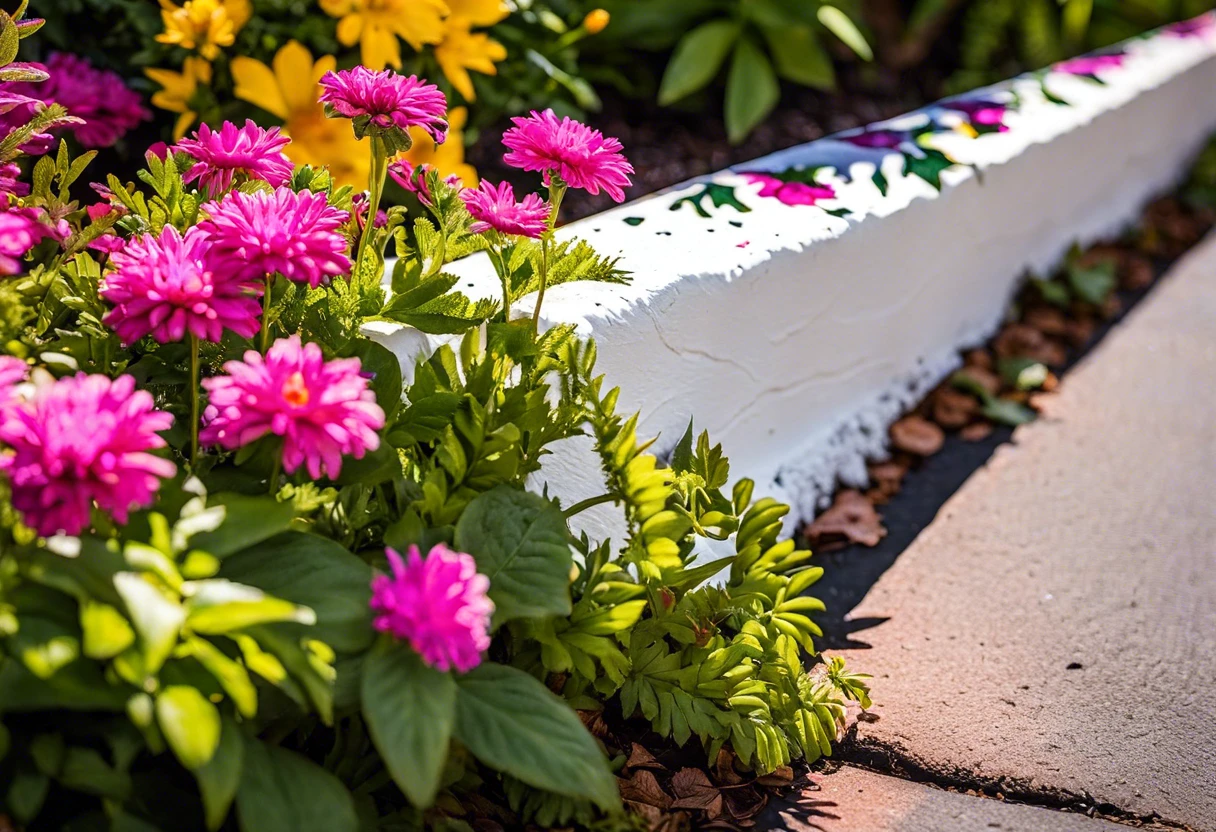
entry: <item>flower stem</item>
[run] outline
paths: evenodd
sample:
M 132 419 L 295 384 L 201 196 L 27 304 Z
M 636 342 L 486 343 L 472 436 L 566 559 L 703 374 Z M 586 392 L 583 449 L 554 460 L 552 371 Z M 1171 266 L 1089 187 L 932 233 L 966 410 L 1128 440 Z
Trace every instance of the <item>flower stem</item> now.
M 505 323 L 510 323 L 510 293 L 509 276 L 505 259 L 500 246 L 496 243 L 490 243 L 489 254 L 498 274 L 502 288 L 503 300 L 503 319 Z
M 264 355 L 267 351 L 269 345 L 270 325 L 269 317 L 270 313 L 272 290 L 274 274 L 267 274 L 265 278 L 265 283 L 263 299 L 263 310 L 261 323 L 260 346 L 260 350 Z
M 387 173 L 388 154 L 381 138 L 373 134 L 371 138 L 371 163 L 369 181 L 369 198 L 367 215 L 360 239 L 356 262 L 362 264 L 371 239 Z
M 279 448 L 275 456 L 272 471 L 269 480 L 269 494 L 274 497 L 277 493 L 277 487 L 280 476 L 282 465 L 282 448 Z
M 548 229 L 541 239 L 541 263 L 538 294 L 533 314 L 533 326 L 538 332 L 542 304 L 544 299 L 547 282 L 548 259 L 549 249 L 561 204 L 567 187 L 565 183 L 551 172 L 549 185 L 550 207 L 550 214 L 548 222 Z
M 199 451 L 200 391 L 200 342 L 198 336 L 191 332 L 190 339 L 191 428 L 191 467 L 197 467 Z

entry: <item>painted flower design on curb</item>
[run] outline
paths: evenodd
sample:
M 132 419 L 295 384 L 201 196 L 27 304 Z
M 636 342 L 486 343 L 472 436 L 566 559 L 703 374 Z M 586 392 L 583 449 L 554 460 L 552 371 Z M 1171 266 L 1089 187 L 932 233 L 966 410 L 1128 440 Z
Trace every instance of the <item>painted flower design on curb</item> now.
M 835 136 L 837 140 L 846 142 L 860 148 L 888 150 L 893 150 L 904 144 L 912 142 L 913 138 L 911 131 L 894 130 L 883 128 L 868 129 L 859 134 L 844 136 Z
M 787 206 L 815 206 L 821 200 L 835 199 L 836 190 L 830 185 L 793 179 L 782 178 L 783 175 L 758 172 L 742 172 L 741 174 L 749 183 L 762 185 L 757 195 L 764 198 L 774 198 Z M 783 176 L 790 176 L 789 172 Z
M 410 644 L 426 664 L 440 671 L 467 672 L 480 664 L 483 652 L 490 647 L 488 629 L 494 605 L 487 595 L 490 584 L 489 578 L 478 572 L 474 558 L 439 543 L 423 559 L 417 546 L 411 546 L 405 559 L 390 547 L 386 552 L 392 574 L 377 576 L 372 583 L 371 609 L 377 613 L 372 626 Z
M 940 103 L 943 109 L 964 114 L 968 120 L 968 124 L 973 136 L 994 132 L 1007 132 L 1009 128 L 1004 121 L 1010 110 L 1006 103 L 983 99 L 972 100 L 951 100 Z
M 1065 74 L 1091 77 L 1097 79 L 1099 73 L 1109 69 L 1122 67 L 1126 60 L 1126 54 L 1120 53 L 1102 54 L 1083 56 L 1064 61 L 1052 67 L 1053 71 Z
M 1216 31 L 1216 15 L 1209 13 L 1191 19 L 1178 22 L 1164 27 L 1163 32 L 1168 35 L 1184 38 L 1206 37 L 1210 33 Z

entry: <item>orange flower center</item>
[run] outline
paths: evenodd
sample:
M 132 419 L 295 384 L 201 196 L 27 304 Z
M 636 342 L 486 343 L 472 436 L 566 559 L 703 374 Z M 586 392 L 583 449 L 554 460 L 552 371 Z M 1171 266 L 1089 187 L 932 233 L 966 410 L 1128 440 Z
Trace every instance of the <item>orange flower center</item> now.
M 309 391 L 302 374 L 297 371 L 290 375 L 282 387 L 282 395 L 285 401 L 293 407 L 303 407 L 309 402 Z

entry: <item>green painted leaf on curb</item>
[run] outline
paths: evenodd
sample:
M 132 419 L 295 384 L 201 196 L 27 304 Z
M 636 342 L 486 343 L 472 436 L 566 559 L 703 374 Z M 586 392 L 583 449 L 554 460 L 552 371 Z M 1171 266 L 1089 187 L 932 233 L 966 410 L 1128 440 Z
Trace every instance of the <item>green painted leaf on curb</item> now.
M 350 793 L 336 777 L 300 754 L 246 737 L 243 770 L 236 800 L 240 827 L 247 832 L 300 832 L 304 830 L 323 830 L 327 832 L 357 832 L 359 823 Z
M 740 30 L 738 22 L 723 19 L 710 21 L 695 28 L 683 36 L 677 44 L 667 65 L 660 86 L 658 101 L 660 105 L 669 105 L 702 88 L 711 82 L 718 72 L 739 35 Z
M 240 784 L 244 758 L 245 742 L 240 729 L 233 720 L 225 718 L 222 722 L 220 740 L 212 759 L 194 771 L 202 795 L 206 825 L 209 830 L 217 830 L 223 823 L 235 798 Z
M 220 740 L 221 724 L 219 711 L 197 688 L 183 685 L 166 686 L 156 697 L 155 707 L 158 724 L 168 744 L 183 765 L 188 769 L 194 770 L 210 761 L 215 753 Z
M 371 736 L 394 780 L 415 806 L 425 809 L 433 803 L 439 788 L 456 716 L 456 685 L 451 675 L 426 666 L 418 654 L 406 644 L 383 638 L 364 660 L 362 688 L 363 713 Z
M 457 700 L 456 737 L 482 762 L 532 786 L 565 795 L 590 800 L 605 810 L 610 810 L 620 804 L 616 781 L 598 744 L 569 705 L 533 677 L 519 669 L 495 663 L 484 663 L 467 674 L 456 676 Z
M 725 121 L 729 141 L 733 144 L 739 143 L 760 123 L 768 116 L 779 101 L 780 91 L 778 80 L 768 59 L 754 41 L 744 36 L 736 44 L 727 81 L 725 107 Z
M 461 516 L 455 531 L 454 547 L 475 557 L 479 571 L 489 577 L 491 584 L 489 595 L 496 605 L 495 624 L 518 618 L 568 614 L 572 611 L 569 586 L 572 556 L 565 519 L 560 510 L 538 495 L 505 486 L 500 486 L 473 499 Z

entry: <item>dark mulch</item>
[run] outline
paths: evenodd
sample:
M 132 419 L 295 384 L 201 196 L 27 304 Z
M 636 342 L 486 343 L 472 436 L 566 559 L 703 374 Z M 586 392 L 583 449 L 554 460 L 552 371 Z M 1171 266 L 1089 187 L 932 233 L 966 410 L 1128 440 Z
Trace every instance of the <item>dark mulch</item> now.
M 738 147 L 728 143 L 720 109 L 720 89 L 700 101 L 711 105 L 698 112 L 658 107 L 651 99 L 627 98 L 611 90 L 604 90 L 604 111 L 590 115 L 588 122 L 608 136 L 619 138 L 636 172 L 633 186 L 625 192 L 630 200 L 683 181 L 834 133 L 903 114 L 939 97 L 941 74 L 931 69 L 900 73 L 874 66 L 847 66 L 840 71 L 838 91 L 824 92 L 787 84 L 779 108 Z M 482 176 L 494 181 L 505 179 L 524 189 L 536 188 L 535 176 L 510 169 L 501 162 L 500 127 L 484 130 L 477 144 L 468 150 L 469 159 Z M 604 194 L 594 197 L 581 191 L 570 191 L 562 206 L 563 223 L 610 208 L 614 203 Z

